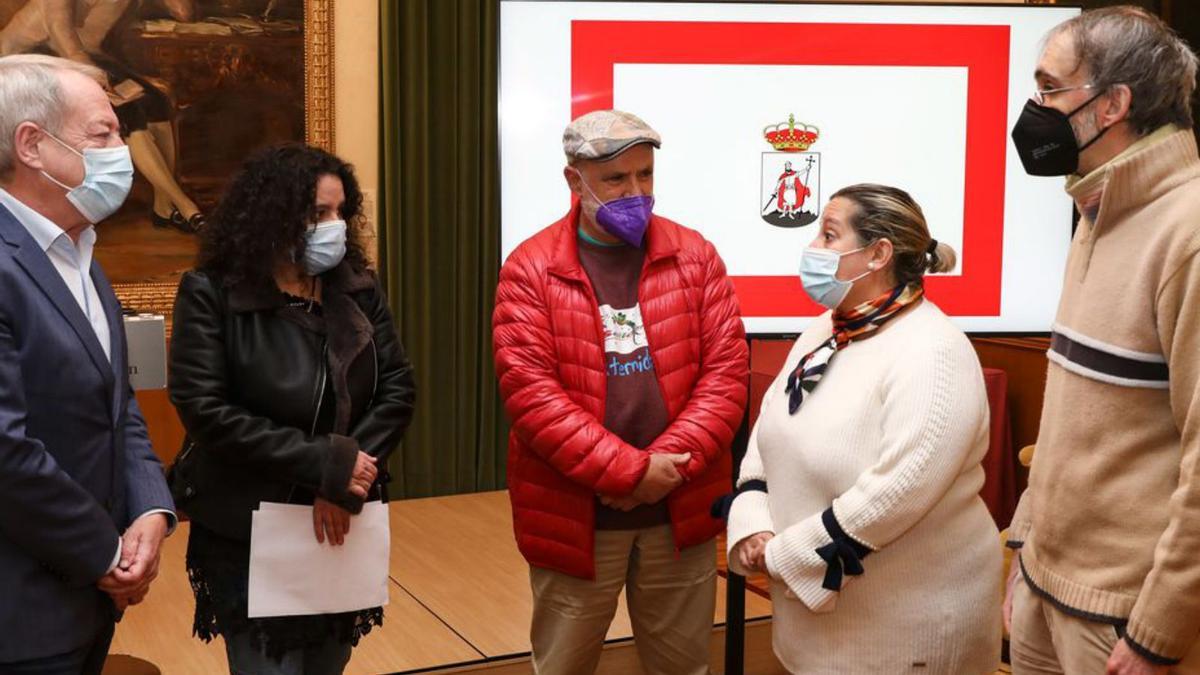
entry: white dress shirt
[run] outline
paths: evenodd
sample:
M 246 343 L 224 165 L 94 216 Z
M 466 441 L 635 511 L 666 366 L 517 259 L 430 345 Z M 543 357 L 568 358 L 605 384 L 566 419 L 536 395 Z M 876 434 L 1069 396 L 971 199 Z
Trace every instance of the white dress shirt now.
M 94 247 L 97 237 L 94 227 L 90 226 L 80 234 L 78 243 L 74 242 L 64 230 L 44 216 L 18 200 L 0 187 L 0 204 L 7 208 L 26 229 L 34 240 L 46 254 L 72 294 L 93 329 L 106 357 L 111 361 L 111 337 L 108 322 L 90 273 Z
M 40 248 L 44 251 L 70 291 L 92 328 L 107 359 L 111 362 L 111 335 L 108 321 L 90 273 L 94 248 L 97 237 L 94 226 L 90 226 L 80 234 L 78 242 L 73 241 L 64 230 L 46 217 L 23 203 L 0 187 L 0 202 L 25 228 Z M 142 514 L 139 518 L 161 512 L 168 517 L 168 533 L 174 530 L 176 521 L 175 514 L 166 509 L 154 509 Z M 120 560 L 122 546 L 120 536 L 116 552 L 108 573 L 115 569 Z

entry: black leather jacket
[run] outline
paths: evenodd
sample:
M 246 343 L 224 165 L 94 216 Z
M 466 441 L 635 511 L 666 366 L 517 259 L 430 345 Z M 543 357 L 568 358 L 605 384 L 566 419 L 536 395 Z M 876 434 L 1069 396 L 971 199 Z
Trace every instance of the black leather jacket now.
M 378 458 L 382 483 L 386 481 L 385 459 L 397 446 L 412 417 L 415 395 L 411 366 L 397 337 L 386 301 L 372 274 L 355 272 L 345 263 L 322 276 L 321 314 L 290 305 L 282 292 L 224 287 L 201 272 L 188 272 L 181 280 L 175 305 L 169 368 L 169 394 L 188 435 L 170 476 L 178 506 L 197 522 L 226 537 L 249 539 L 251 512 L 262 502 L 311 503 L 315 494 L 358 513 L 363 501 L 348 493 L 348 484 L 359 449 Z

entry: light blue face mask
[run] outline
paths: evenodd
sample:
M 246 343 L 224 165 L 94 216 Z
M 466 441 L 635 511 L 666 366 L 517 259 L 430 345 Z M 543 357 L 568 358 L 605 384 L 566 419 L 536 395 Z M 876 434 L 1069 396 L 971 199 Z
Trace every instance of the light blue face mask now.
M 323 222 L 309 228 L 305 235 L 306 240 L 303 261 L 307 274 L 314 276 L 325 272 L 337 266 L 342 260 L 346 252 L 347 224 L 343 219 Z
M 864 250 L 866 246 L 842 253 L 828 249 L 809 247 L 803 251 L 800 262 L 800 279 L 805 292 L 816 302 L 829 309 L 836 309 L 845 298 L 854 283 L 875 271 L 869 270 L 856 278 L 846 281 L 838 279 L 836 275 L 838 271 L 842 257 Z
M 95 224 L 110 216 L 120 208 L 128 196 L 132 185 L 134 170 L 129 148 L 123 145 L 109 148 L 86 148 L 82 152 L 47 131 L 46 135 L 70 151 L 83 159 L 85 173 L 82 184 L 73 188 L 54 178 L 44 171 L 40 171 L 44 177 L 67 191 L 67 199 L 90 223 Z

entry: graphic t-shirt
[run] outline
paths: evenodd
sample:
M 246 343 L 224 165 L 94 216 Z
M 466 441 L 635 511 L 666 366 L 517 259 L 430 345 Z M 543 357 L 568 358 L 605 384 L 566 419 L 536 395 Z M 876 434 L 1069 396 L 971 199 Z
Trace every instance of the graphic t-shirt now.
M 579 244 L 580 261 L 594 288 L 605 333 L 605 363 L 607 374 L 607 387 L 604 426 L 626 442 L 637 448 L 646 448 L 668 427 L 669 418 L 656 376 L 638 301 L 637 290 L 644 258 L 644 250 L 624 245 L 608 246 L 594 244 L 580 237 Z M 628 512 L 607 508 L 597 501 L 596 528 L 610 530 L 638 529 L 669 523 L 666 499 L 656 504 L 640 506 Z

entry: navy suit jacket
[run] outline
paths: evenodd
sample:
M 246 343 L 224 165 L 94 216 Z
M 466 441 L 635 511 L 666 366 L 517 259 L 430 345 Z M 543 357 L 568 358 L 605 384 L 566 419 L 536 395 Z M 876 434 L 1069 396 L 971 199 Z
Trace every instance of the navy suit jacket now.
M 8 210 L 0 206 L 0 664 L 60 654 L 86 645 L 114 614 L 112 602 L 94 586 L 113 562 L 119 534 L 138 516 L 154 508 L 173 510 L 173 503 L 128 379 L 127 352 L 120 305 L 96 262 L 89 269 L 108 321 L 111 337 L 111 363 L 105 356 L 93 328 L 45 252 Z

